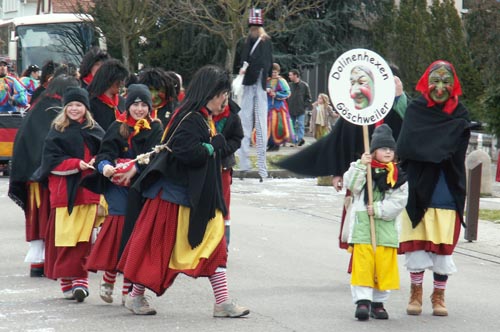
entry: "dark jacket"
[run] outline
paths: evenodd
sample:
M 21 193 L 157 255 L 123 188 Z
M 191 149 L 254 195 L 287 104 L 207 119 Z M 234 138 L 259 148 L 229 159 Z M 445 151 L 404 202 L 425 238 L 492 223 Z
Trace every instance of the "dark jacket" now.
M 239 112 L 240 108 L 236 103 L 231 100 L 230 99 L 229 104 L 230 111 L 222 130 L 222 134 L 226 140 L 226 145 L 221 151 L 222 165 L 223 169 L 227 169 L 231 168 L 236 165 L 236 162 L 234 153 L 240 148 L 243 137 L 243 130 L 240 118 L 237 113 Z
M 250 64 L 246 70 L 242 84 L 248 86 L 254 85 L 257 81 L 260 73 L 262 71 L 261 85 L 264 90 L 266 89 L 267 80 L 272 74 L 272 65 L 273 61 L 272 50 L 272 44 L 270 39 L 265 40 L 261 40 L 251 55 L 250 52 L 253 46 L 256 41 L 248 37 L 244 45 L 242 56 L 242 61 L 246 61 Z
M 310 90 L 308 84 L 301 80 L 297 83 L 291 82 L 289 84 L 291 90 L 291 94 L 287 101 L 288 102 L 289 112 L 290 116 L 297 116 L 305 114 L 306 109 L 310 109 L 312 100 Z
M 140 193 L 152 186 L 155 182 L 165 180 L 169 182 L 186 188 L 189 197 L 190 215 L 188 234 L 188 241 L 193 248 L 201 243 L 209 220 L 213 218 L 217 208 L 226 215 L 226 208 L 222 194 L 221 165 L 219 154 L 215 153 L 211 156 L 202 143 L 210 143 L 210 134 L 208 122 L 202 112 L 197 110 L 185 110 L 176 114 L 171 120 L 171 127 L 163 141 L 168 143 L 169 150 L 163 150 L 153 159 L 131 188 L 129 194 L 129 204 L 125 220 L 124 231 L 121 248 L 125 245 L 139 213 L 136 209 L 142 207 L 139 197 Z
M 15 137 L 12 160 L 12 165 L 9 180 L 9 197 L 15 201 L 21 208 L 25 209 L 27 200 L 27 189 L 26 185 L 36 169 L 41 165 L 43 144 L 49 130 L 52 122 L 62 109 L 62 102 L 60 97 L 46 96 L 42 96 L 39 100 L 27 114 L 22 123 Z
M 91 107 L 90 111 L 93 117 L 98 124 L 106 131 L 110 126 L 116 119 L 115 112 L 114 108 L 104 103 L 97 97 L 93 97 L 90 101 L 90 107 Z M 125 109 L 125 101 L 120 95 L 119 99 L 118 110 L 122 113 Z

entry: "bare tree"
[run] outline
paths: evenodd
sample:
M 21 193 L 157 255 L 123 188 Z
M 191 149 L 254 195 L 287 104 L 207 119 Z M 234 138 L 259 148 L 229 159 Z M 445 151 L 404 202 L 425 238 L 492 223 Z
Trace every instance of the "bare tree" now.
M 239 0 L 213 0 L 209 1 L 199 0 L 165 0 L 160 4 L 158 1 L 155 5 L 158 11 L 163 11 L 164 15 L 169 19 L 179 23 L 190 24 L 198 26 L 204 29 L 209 33 L 220 37 L 226 48 L 226 54 L 225 67 L 231 71 L 234 61 L 238 43 L 246 34 L 248 23 L 249 10 L 254 7 L 263 9 L 265 15 L 272 17 L 269 25 L 265 23 L 265 29 L 271 34 L 285 30 L 287 21 L 297 17 L 303 13 L 313 10 L 324 3 L 324 0 L 289 0 L 261 1 Z
M 156 24 L 160 15 L 162 15 L 161 11 L 155 11 L 153 4 L 159 2 L 154 0 L 94 0 L 94 7 L 84 12 L 93 16 L 96 27 L 100 27 L 109 39 L 115 38 L 120 45 L 123 63 L 128 68 L 132 70 L 131 55 L 132 43 L 137 42 L 140 36 L 146 31 Z

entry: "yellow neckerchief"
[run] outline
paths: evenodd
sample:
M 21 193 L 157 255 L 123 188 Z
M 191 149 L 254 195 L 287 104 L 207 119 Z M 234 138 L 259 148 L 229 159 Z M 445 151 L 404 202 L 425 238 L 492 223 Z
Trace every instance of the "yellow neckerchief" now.
M 374 168 L 379 168 L 386 169 L 387 171 L 387 178 L 386 183 L 390 185 L 392 189 L 393 186 L 394 187 L 397 181 L 398 177 L 398 170 L 395 163 L 393 162 L 385 163 L 381 163 L 375 160 L 372 160 L 371 165 Z

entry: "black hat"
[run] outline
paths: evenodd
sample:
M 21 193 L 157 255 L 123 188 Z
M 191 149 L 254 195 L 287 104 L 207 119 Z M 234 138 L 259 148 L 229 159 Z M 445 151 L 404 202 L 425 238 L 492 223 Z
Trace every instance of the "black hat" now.
M 30 70 L 30 72 L 36 72 L 40 70 L 39 66 L 35 64 L 31 64 L 33 65 L 28 66 L 28 70 Z
M 147 86 L 143 84 L 130 84 L 127 89 L 127 95 L 125 105 L 127 111 L 133 103 L 141 101 L 148 105 L 150 112 L 152 109 L 152 99 L 151 94 Z
M 63 105 L 65 106 L 69 103 L 73 101 L 77 101 L 80 102 L 86 106 L 87 110 L 90 110 L 89 96 L 87 90 L 79 87 L 68 87 L 65 91 L 64 95 L 63 96 Z
M 371 153 L 375 151 L 376 149 L 386 147 L 393 149 L 397 148 L 396 147 L 396 143 L 392 135 L 392 131 L 390 127 L 386 124 L 382 124 L 374 130 L 371 141 L 370 148 Z

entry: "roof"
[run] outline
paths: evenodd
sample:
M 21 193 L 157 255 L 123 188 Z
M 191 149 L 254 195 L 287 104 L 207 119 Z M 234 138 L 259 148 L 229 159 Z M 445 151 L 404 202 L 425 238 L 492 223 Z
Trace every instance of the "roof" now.
M 18 17 L 2 20 L 0 20 L 0 25 L 12 23 L 17 26 L 22 25 L 44 24 L 49 23 L 60 23 L 71 22 L 88 21 L 92 21 L 93 19 L 90 15 L 71 13 L 58 13 L 56 14 L 45 14 L 26 16 Z

